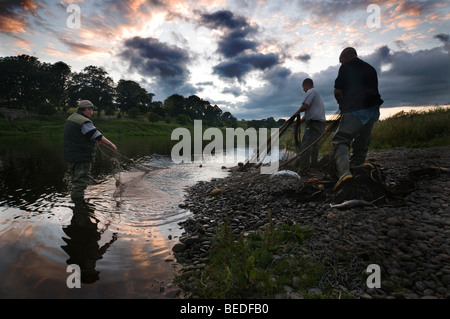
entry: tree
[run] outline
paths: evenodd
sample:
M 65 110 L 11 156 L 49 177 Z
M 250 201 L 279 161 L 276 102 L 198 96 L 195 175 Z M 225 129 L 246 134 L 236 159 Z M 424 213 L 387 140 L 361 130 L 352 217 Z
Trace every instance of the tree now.
M 120 80 L 116 88 L 116 100 L 119 105 L 120 110 L 124 112 L 128 112 L 131 108 L 137 108 L 141 114 L 149 112 L 151 109 L 152 99 L 154 95 L 153 93 L 149 93 L 137 83 L 133 81 L 127 80 Z
M 48 64 L 43 64 L 35 57 L 27 55 L 2 58 L 0 62 L 0 83 L 1 89 L 0 102 L 7 107 L 31 110 L 36 110 L 41 103 L 47 101 L 49 92 L 49 87 L 50 81 L 48 69 Z
M 237 128 L 237 120 L 231 113 L 227 111 L 221 115 L 220 119 L 224 126 L 229 127 Z
M 156 102 L 152 102 L 150 106 L 152 112 L 159 115 L 159 116 L 164 117 L 165 117 L 166 113 L 166 109 L 161 101 L 154 101 Z
M 212 106 L 209 102 L 205 105 L 204 113 L 204 117 L 208 124 L 211 125 L 218 125 L 220 121 L 219 121 L 222 114 L 222 110 L 216 105 Z
M 168 115 L 175 117 L 180 114 L 184 114 L 184 97 L 178 94 L 173 94 L 164 101 L 164 106 L 167 110 Z
M 67 104 L 67 92 L 69 77 L 71 73 L 71 68 L 65 63 L 60 61 L 53 64 L 50 68 L 51 75 L 53 80 L 50 86 L 53 93 L 53 102 L 56 106 L 58 111 L 65 108 Z
M 69 96 L 71 105 L 72 107 L 76 106 L 77 100 L 90 100 L 94 105 L 98 107 L 98 117 L 102 109 L 106 110 L 114 107 L 113 103 L 114 93 L 114 83 L 111 77 L 108 76 L 108 73 L 101 68 L 93 66 L 88 66 L 79 73 L 75 73 L 72 78 L 71 83 Z

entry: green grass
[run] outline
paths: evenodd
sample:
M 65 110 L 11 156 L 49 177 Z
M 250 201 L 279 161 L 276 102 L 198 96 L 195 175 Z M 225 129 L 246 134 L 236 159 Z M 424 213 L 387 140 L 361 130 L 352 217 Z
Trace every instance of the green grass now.
M 62 134 L 64 127 L 65 120 L 59 118 L 49 117 L 31 117 L 27 118 L 19 119 L 12 121 L 8 121 L 0 117 L 0 135 L 5 136 L 24 136 L 45 135 L 50 136 L 58 134 Z
M 400 112 L 389 118 L 377 122 L 372 130 L 370 150 L 380 150 L 401 147 L 411 148 L 424 147 L 443 146 L 450 145 L 450 108 L 442 107 L 436 107 L 423 111 Z M 280 145 L 285 148 L 294 150 L 295 146 L 294 138 L 291 131 L 286 132 L 280 139 Z M 333 134 L 322 144 L 320 151 L 320 155 L 332 151 L 331 141 Z M 303 123 L 300 131 L 304 132 L 305 128 Z
M 420 111 L 400 112 L 389 118 L 376 123 L 372 132 L 372 137 L 371 148 L 378 150 L 399 147 L 413 148 L 422 147 L 441 146 L 450 145 L 450 108 L 435 107 L 425 111 Z
M 450 108 L 442 107 L 435 107 L 425 111 L 401 112 L 387 119 L 377 122 L 373 128 L 372 135 L 371 149 L 379 150 L 397 147 L 405 147 L 409 148 L 450 145 Z M 164 121 L 153 123 L 147 121 L 123 119 L 98 119 L 94 117 L 93 121 L 99 130 L 106 135 L 111 137 L 134 136 L 170 136 L 174 129 L 182 126 L 192 130 L 192 125 L 181 125 L 177 123 L 168 123 Z M 51 117 L 31 117 L 8 121 L 0 116 L 0 136 L 61 136 L 63 133 L 65 120 L 69 116 L 65 114 L 58 114 Z M 295 148 L 293 135 L 291 129 L 280 138 L 280 146 L 289 149 Z M 322 146 L 321 154 L 331 151 L 331 136 Z M 304 123 L 301 130 L 304 132 Z
M 145 121 L 118 119 L 96 119 L 94 116 L 93 121 L 96 127 L 104 134 L 109 137 L 134 136 L 170 136 L 172 131 L 176 128 L 181 126 L 177 123 L 167 123 L 163 121 L 153 123 Z M 32 117 L 19 119 L 12 121 L 8 121 L 0 117 L 0 136 L 62 136 L 66 117 L 59 116 L 55 117 Z M 188 128 L 193 125 L 187 125 Z
M 292 286 L 293 278 L 298 277 L 298 286 L 297 291 L 301 291 L 302 295 L 308 298 L 308 289 L 317 286 L 325 270 L 323 266 L 307 254 L 307 249 L 302 246 L 305 240 L 311 235 L 312 231 L 310 227 L 305 227 L 298 224 L 290 225 L 285 224 L 279 228 L 274 228 L 269 214 L 269 225 L 264 232 L 252 233 L 247 236 L 241 236 L 236 240 L 232 229 L 227 220 L 223 225 L 219 226 L 206 267 L 196 281 L 192 294 L 198 298 L 239 299 L 266 298 L 273 298 L 278 294 L 283 293 L 285 286 Z M 189 276 L 184 277 L 182 273 L 176 277 L 176 282 L 183 286 L 188 286 Z

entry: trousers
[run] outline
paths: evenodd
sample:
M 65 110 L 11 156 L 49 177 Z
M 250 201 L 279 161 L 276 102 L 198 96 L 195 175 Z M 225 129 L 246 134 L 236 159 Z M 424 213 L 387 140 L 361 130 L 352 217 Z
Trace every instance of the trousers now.
M 68 166 L 71 178 L 71 196 L 72 200 L 77 201 L 84 199 L 84 195 L 86 188 L 90 185 L 91 181 L 91 171 L 92 163 L 68 163 Z
M 308 121 L 306 124 L 304 136 L 303 136 L 301 149 L 303 153 L 302 154 L 301 162 L 300 167 L 300 173 L 307 173 L 311 166 L 316 166 L 318 161 L 319 149 L 317 144 L 311 145 L 321 136 L 324 131 L 326 123 L 319 121 Z
M 374 124 L 377 120 L 370 120 L 364 126 L 362 123 L 355 115 L 350 112 L 342 114 L 342 115 L 338 130 L 332 140 L 333 150 L 333 157 L 338 177 L 339 178 L 345 175 L 351 174 L 350 167 L 362 165 L 365 161 L 370 144 L 371 132 Z M 350 148 L 352 148 L 352 154 L 350 157 Z

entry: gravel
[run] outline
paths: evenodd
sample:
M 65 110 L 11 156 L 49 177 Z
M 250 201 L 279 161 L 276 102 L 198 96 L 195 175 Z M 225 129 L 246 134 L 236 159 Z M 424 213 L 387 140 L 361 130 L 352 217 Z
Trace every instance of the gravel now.
M 339 298 L 343 294 L 363 299 L 396 298 L 415 299 L 450 298 L 450 175 L 448 171 L 450 160 L 450 147 L 410 149 L 399 148 L 368 154 L 368 161 L 376 167 L 372 172 L 372 181 L 365 179 L 358 180 L 351 191 L 333 192 L 333 183 L 324 172 L 317 170 L 312 178 L 292 179 L 287 177 L 275 180 L 269 176 L 259 175 L 256 168 L 243 173 L 233 169 L 228 177 L 200 183 L 188 189 L 188 195 L 181 207 L 192 210 L 193 216 L 180 224 L 186 230 L 172 250 L 184 273 L 194 277 L 199 275 L 205 266 L 217 226 L 223 223 L 227 214 L 236 237 L 249 232 L 263 230 L 268 223 L 268 211 L 272 212 L 272 220 L 276 227 L 286 223 L 312 226 L 314 235 L 306 241 L 305 247 L 312 256 L 326 266 L 326 271 L 317 287 L 310 289 L 310 295 L 320 294 L 331 287 L 335 298 Z M 277 298 L 303 299 L 297 279 L 293 278 L 293 286 L 287 286 Z M 380 267 L 381 288 L 369 288 L 368 282 L 371 274 L 366 272 L 367 268 L 374 264 Z M 330 205 L 352 199 L 364 200 L 374 205 L 337 209 Z M 217 195 L 211 195 L 213 189 Z

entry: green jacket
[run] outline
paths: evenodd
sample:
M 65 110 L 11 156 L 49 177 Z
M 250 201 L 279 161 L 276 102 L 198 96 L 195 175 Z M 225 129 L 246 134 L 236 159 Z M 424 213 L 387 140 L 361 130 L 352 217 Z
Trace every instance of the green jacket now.
M 89 163 L 93 161 L 94 157 L 95 150 L 95 146 L 96 142 L 83 135 L 81 131 L 81 127 L 84 123 L 89 122 L 93 123 L 90 119 L 81 114 L 77 112 L 73 114 L 66 120 L 64 132 L 63 151 L 63 157 L 66 162 L 77 163 Z

